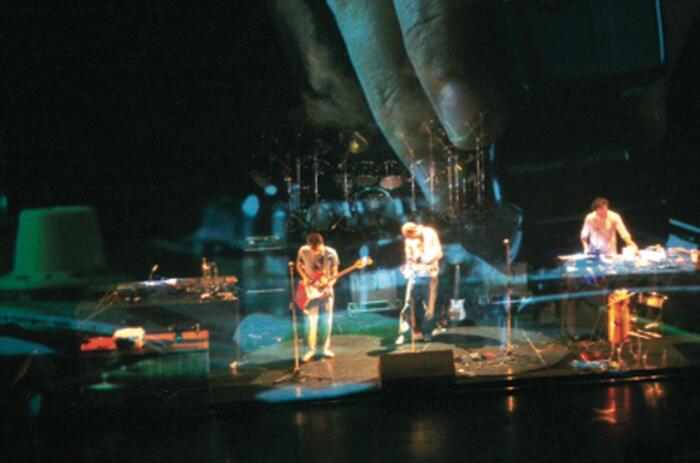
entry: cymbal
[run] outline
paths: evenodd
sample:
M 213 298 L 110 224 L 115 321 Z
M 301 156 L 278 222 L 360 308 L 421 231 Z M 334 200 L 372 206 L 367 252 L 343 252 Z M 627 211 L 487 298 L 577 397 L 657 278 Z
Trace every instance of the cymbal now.
M 366 150 L 369 145 L 368 141 L 359 131 L 353 131 L 346 135 L 344 132 L 341 132 L 340 137 L 341 143 L 347 142 L 346 149 L 348 153 L 358 154 Z

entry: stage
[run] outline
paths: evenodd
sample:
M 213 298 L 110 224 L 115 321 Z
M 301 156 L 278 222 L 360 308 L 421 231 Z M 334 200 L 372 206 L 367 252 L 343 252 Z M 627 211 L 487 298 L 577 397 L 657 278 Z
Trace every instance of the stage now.
M 156 353 L 139 357 L 142 351 L 117 350 L 103 351 L 105 358 L 95 363 L 95 353 L 82 352 L 79 362 L 93 372 L 82 377 L 81 387 L 92 405 L 114 406 L 136 397 L 147 406 L 149 396 L 158 397 L 153 403 L 160 407 L 165 404 L 159 399 L 172 394 L 174 398 L 164 405 L 181 407 L 185 404 L 194 411 L 237 403 L 279 403 L 292 401 L 341 400 L 370 395 L 435 388 L 446 392 L 472 388 L 504 389 L 560 378 L 579 380 L 647 376 L 697 364 L 696 349 L 686 349 L 696 341 L 670 331 L 663 336 L 649 340 L 631 337 L 619 346 L 619 355 L 606 338 L 591 335 L 573 338 L 562 334 L 560 325 L 540 315 L 538 320 L 523 320 L 513 326 L 510 343 L 505 325 L 478 325 L 472 321 L 439 329 L 430 341 L 411 342 L 409 337 L 403 345 L 394 345 L 398 323 L 395 317 L 376 313 L 359 314 L 340 310 L 336 315 L 331 347 L 336 356 L 330 360 L 319 355 L 295 369 L 294 344 L 290 321 L 256 313 L 244 319 L 232 339 L 208 339 L 208 331 L 198 335 L 207 337 L 206 350 L 185 332 L 177 342 L 172 334 L 167 349 L 160 344 Z M 406 356 L 403 366 L 391 367 L 387 361 Z M 246 344 L 242 338 L 255 334 L 255 344 Z M 299 353 L 305 352 L 300 338 Z M 387 364 L 382 372 L 381 360 Z M 130 360 L 116 361 L 121 357 Z

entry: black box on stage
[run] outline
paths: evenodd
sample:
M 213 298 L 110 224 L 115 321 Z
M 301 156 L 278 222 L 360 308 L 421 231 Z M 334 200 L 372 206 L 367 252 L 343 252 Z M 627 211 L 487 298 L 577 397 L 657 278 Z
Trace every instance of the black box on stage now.
M 404 390 L 409 386 L 412 390 L 416 387 L 434 386 L 451 386 L 455 380 L 454 356 L 452 350 L 438 350 L 434 351 L 414 352 L 404 352 L 381 355 L 379 359 L 379 375 L 382 391 Z
M 288 312 L 289 304 L 289 290 L 285 287 L 280 288 L 269 288 L 247 289 L 244 293 L 244 297 L 242 303 L 246 314 L 255 313 L 264 313 L 279 316 L 283 316 Z
M 243 250 L 242 276 L 241 283 L 246 290 L 272 288 L 282 288 L 288 286 L 288 264 L 289 260 L 286 247 L 277 237 L 249 237 Z

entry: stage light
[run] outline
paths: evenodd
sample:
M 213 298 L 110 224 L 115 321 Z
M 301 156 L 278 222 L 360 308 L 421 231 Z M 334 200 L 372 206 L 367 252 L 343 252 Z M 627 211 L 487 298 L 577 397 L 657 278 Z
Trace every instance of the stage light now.
M 260 202 L 258 196 L 251 193 L 244 201 L 242 205 L 242 210 L 244 214 L 248 217 L 256 217 L 260 209 Z
M 279 236 L 283 236 L 285 232 L 285 228 L 286 220 L 287 216 L 285 210 L 279 209 L 273 213 L 271 230 L 272 228 L 272 235 Z
M 264 190 L 266 196 L 274 196 L 276 195 L 278 190 L 276 186 L 271 184 L 269 185 L 267 185 Z

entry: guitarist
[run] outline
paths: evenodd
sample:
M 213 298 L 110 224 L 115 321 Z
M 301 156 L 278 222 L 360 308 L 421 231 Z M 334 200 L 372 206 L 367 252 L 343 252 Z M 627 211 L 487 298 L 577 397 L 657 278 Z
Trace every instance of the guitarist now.
M 408 278 L 413 277 L 413 300 L 418 295 L 424 309 L 422 320 L 417 337 L 429 341 L 432 333 L 438 286 L 439 268 L 439 262 L 443 255 L 442 247 L 436 230 L 431 227 L 410 222 L 406 222 L 401 228 L 402 234 L 405 240 L 404 245 L 406 264 L 403 268 L 404 275 Z M 403 343 L 403 332 L 397 340 L 397 344 Z
M 309 303 L 304 310 L 307 320 L 307 337 L 308 349 L 302 358 L 302 362 L 308 362 L 316 355 L 319 318 L 321 314 L 324 320 L 322 324 L 325 328 L 325 335 L 323 343 L 323 349 L 320 354 L 326 358 L 333 358 L 335 355 L 330 348 L 333 317 L 334 297 L 333 286 L 335 282 L 331 280 L 338 274 L 339 260 L 337 252 L 332 248 L 325 245 L 323 237 L 320 233 L 312 233 L 307 236 L 306 244 L 299 249 L 297 258 L 296 267 L 302 279 L 304 286 L 315 284 L 317 289 L 321 290 L 325 296 Z M 328 280 L 328 284 L 323 283 Z

